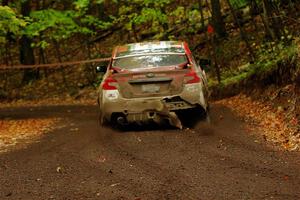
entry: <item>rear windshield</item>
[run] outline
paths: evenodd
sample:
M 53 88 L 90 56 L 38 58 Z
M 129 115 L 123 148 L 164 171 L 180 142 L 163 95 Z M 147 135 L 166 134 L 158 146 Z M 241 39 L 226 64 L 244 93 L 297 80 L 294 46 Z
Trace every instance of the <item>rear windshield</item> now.
M 114 60 L 112 66 L 127 70 L 150 68 L 168 66 L 177 66 L 188 62 L 186 56 L 187 55 L 176 55 L 169 54 L 165 55 L 140 55 L 129 57 L 118 58 Z

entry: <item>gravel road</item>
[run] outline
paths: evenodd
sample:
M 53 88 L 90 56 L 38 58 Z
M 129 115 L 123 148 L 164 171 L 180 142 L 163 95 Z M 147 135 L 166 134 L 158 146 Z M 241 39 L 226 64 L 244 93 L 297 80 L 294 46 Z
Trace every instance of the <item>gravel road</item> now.
M 243 122 L 239 119 L 227 108 L 213 105 L 211 111 L 212 124 L 201 124 L 191 129 L 180 130 L 163 127 L 156 127 L 151 129 L 147 127 L 123 131 L 112 129 L 108 127 L 99 127 L 97 120 L 97 108 L 93 106 L 62 106 L 42 107 L 34 108 L 34 112 L 27 108 L 0 109 L 0 119 L 9 117 L 15 119 L 30 118 L 59 117 L 63 119 L 59 127 L 28 147 L 0 154 L 0 199 L 29 199 L 97 199 L 106 200 L 125 199 L 132 200 L 165 199 L 176 200 L 201 199 L 205 200 L 214 199 L 300 199 L 300 157 L 298 153 L 291 153 L 280 151 L 266 145 L 263 140 L 246 132 L 243 127 Z

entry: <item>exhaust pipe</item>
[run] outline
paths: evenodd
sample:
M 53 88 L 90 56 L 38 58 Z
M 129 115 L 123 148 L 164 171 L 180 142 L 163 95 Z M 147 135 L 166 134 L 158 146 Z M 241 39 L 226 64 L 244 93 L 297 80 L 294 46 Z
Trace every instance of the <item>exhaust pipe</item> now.
M 113 113 L 111 117 L 111 123 L 112 123 L 118 126 L 118 125 L 121 126 L 128 125 L 128 121 L 126 115 L 125 115 L 122 113 Z
M 123 126 L 124 125 L 128 124 L 127 120 L 125 116 L 118 116 L 116 120 L 118 124 Z

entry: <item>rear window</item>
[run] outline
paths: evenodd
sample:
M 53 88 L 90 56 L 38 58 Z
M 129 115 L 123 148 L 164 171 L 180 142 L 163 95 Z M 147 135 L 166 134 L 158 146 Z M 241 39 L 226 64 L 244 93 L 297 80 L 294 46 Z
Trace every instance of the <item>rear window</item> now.
M 166 54 L 164 55 L 139 55 L 127 57 L 117 58 L 113 61 L 112 66 L 127 70 L 138 69 L 153 68 L 157 67 L 170 66 L 176 66 L 187 63 L 188 61 L 186 57 L 186 55 L 183 55 Z
M 169 53 L 167 52 L 176 53 L 185 53 L 185 50 L 182 48 L 177 47 L 161 48 L 143 48 L 145 49 L 139 48 L 141 49 L 137 48 L 136 49 L 127 47 L 123 47 L 123 49 L 121 48 L 119 48 L 116 56 L 118 57 L 132 55 L 139 54 L 156 53 Z

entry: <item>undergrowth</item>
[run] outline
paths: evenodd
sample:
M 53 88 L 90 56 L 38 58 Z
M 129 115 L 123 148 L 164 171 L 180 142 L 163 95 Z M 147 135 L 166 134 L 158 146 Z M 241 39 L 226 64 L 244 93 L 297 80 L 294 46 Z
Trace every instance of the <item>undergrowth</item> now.
M 299 53 L 298 46 L 299 38 L 292 42 L 288 45 L 286 45 L 282 42 L 278 43 L 279 44 L 273 43 L 266 43 L 256 47 L 256 60 L 253 64 L 247 63 L 233 70 L 229 69 L 225 71 L 222 71 L 221 82 L 222 83 L 218 83 L 215 78 L 209 78 L 209 87 L 212 88 L 218 87 L 221 88 L 225 88 L 231 85 L 241 84 L 245 82 L 252 77 L 261 77 L 268 76 L 272 72 L 278 68 L 279 64 L 283 64 L 286 71 L 292 70 L 290 66 L 294 66 Z M 296 68 L 299 72 L 300 68 L 300 64 L 296 62 Z M 295 76 L 298 74 L 295 71 L 294 75 Z M 291 79 L 295 79 L 296 77 L 290 77 Z

